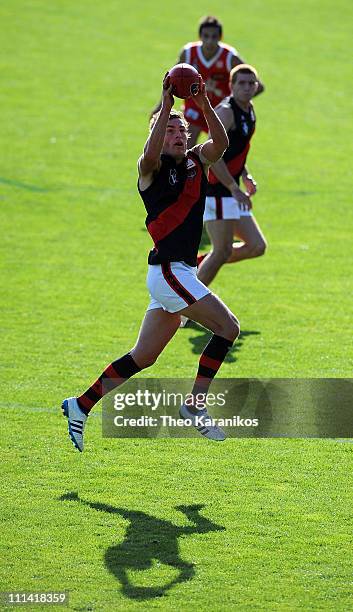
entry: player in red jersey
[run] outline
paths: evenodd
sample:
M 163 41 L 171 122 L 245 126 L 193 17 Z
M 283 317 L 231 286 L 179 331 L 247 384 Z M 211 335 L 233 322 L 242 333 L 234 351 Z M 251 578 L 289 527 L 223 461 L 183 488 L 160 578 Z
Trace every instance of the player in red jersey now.
M 223 29 L 220 21 L 214 16 L 202 17 L 199 23 L 199 41 L 187 43 L 181 51 L 177 63 L 188 63 L 194 66 L 201 75 L 206 85 L 207 95 L 213 108 L 219 104 L 221 100 L 230 94 L 229 79 L 230 72 L 236 65 L 244 63 L 235 48 L 221 42 Z M 208 131 L 207 124 L 202 112 L 193 99 L 186 100 L 183 108 L 184 114 L 189 124 L 189 138 L 188 145 L 191 149 L 196 143 L 200 133 Z M 256 95 L 264 91 L 264 86 L 259 80 Z M 160 103 L 153 111 L 152 116 L 160 107 Z
M 258 84 L 256 68 L 246 64 L 240 64 L 231 71 L 231 80 L 232 95 L 222 101 L 215 111 L 221 120 L 227 132 L 229 145 L 222 158 L 210 168 L 204 219 L 205 224 L 212 243 L 212 252 L 199 261 L 198 276 L 203 283 L 208 286 L 224 263 L 232 263 L 263 255 L 267 245 L 263 234 L 252 212 L 251 196 L 255 195 L 257 188 L 256 183 L 248 171 L 246 164 L 251 139 L 254 133 L 256 121 L 255 113 L 251 100 L 255 95 Z M 241 178 L 245 188 L 245 192 L 238 186 Z M 235 235 L 241 242 L 232 243 Z
M 100 376 L 82 395 L 65 399 L 62 405 L 63 412 L 68 419 L 69 435 L 76 448 L 83 452 L 83 433 L 89 412 L 104 395 L 143 369 L 152 365 L 179 328 L 181 313 L 212 331 L 213 335 L 201 355 L 197 374 L 191 394 L 193 403 L 181 406 L 180 415 L 191 422 L 203 436 L 213 440 L 224 440 L 226 434 L 217 426 L 209 422 L 205 401 L 209 386 L 239 333 L 239 323 L 231 312 L 197 277 L 196 259 L 202 231 L 206 192 L 208 166 L 219 160 L 229 143 L 223 126 L 210 104 L 205 91 L 205 86 L 200 77 L 200 88 L 194 99 L 207 121 L 210 137 L 208 141 L 191 149 L 187 149 L 187 123 L 182 113 L 173 110 L 174 99 L 171 93 L 172 88 L 167 74 L 163 83 L 162 103 L 160 112 L 152 120 L 151 130 L 138 163 L 139 174 L 138 188 L 147 212 L 146 226 L 155 244 L 148 257 L 149 267 L 147 281 L 151 299 L 135 346 L 127 353 L 109 365 Z
M 212 107 L 216 107 L 222 99 L 230 94 L 229 79 L 230 72 L 236 65 L 244 63 L 236 49 L 222 42 L 222 25 L 216 17 L 208 16 L 201 19 L 199 26 L 199 41 L 186 44 L 180 54 L 179 61 L 191 64 L 198 70 L 206 84 L 206 90 Z M 194 146 L 201 131 L 207 132 L 207 125 L 202 113 L 192 98 L 185 101 L 184 114 L 189 124 L 190 137 L 189 142 L 190 147 Z M 259 82 L 256 96 L 264 90 L 263 84 Z

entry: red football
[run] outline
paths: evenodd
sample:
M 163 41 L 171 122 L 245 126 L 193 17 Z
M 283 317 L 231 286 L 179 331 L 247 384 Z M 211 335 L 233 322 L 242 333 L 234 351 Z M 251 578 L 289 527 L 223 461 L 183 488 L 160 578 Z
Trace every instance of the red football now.
M 169 72 L 170 81 L 172 86 L 172 94 L 180 98 L 185 99 L 190 98 L 192 95 L 197 93 L 199 89 L 199 72 L 192 66 L 185 63 L 181 63 L 174 66 Z

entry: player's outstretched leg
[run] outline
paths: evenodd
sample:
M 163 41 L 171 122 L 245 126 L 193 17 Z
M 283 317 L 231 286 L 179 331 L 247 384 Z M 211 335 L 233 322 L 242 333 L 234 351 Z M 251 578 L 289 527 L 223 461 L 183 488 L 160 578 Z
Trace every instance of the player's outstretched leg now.
M 107 367 L 96 381 L 80 396 L 65 399 L 62 404 L 62 408 L 64 415 L 68 420 L 68 432 L 71 440 L 77 449 L 82 452 L 84 447 L 83 436 L 85 426 L 90 411 L 97 402 L 107 393 L 141 370 L 129 353 L 112 363 Z
M 192 393 L 193 401 L 189 405 L 184 404 L 179 411 L 183 419 L 189 419 L 199 432 L 203 436 L 216 441 L 223 441 L 226 436 L 225 432 L 214 423 L 206 408 L 206 400 L 209 387 L 234 342 L 239 335 L 240 329 L 238 320 L 217 296 L 210 294 L 182 311 L 188 317 L 214 332 L 209 342 L 200 357 L 198 370 Z
M 82 452 L 84 447 L 83 436 L 85 426 L 90 411 L 103 396 L 117 387 L 143 369 L 152 365 L 179 327 L 180 321 L 179 315 L 165 312 L 161 309 L 155 309 L 147 312 L 141 327 L 136 345 L 130 352 L 110 364 L 99 377 L 82 395 L 65 399 L 62 404 L 63 415 L 68 419 L 68 430 L 70 438 L 77 449 Z

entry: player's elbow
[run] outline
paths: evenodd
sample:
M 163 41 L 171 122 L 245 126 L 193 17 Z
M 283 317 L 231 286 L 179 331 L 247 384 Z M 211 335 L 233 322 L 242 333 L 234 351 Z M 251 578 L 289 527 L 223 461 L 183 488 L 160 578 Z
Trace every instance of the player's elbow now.
M 229 147 L 229 139 L 227 133 L 224 131 L 221 138 L 219 138 L 219 143 L 217 140 L 217 145 L 221 151 L 220 156 L 222 156 L 227 148 Z
M 219 159 L 221 159 L 224 153 L 228 146 L 228 138 L 227 136 L 227 140 L 222 142 L 214 142 L 212 148 L 208 153 L 207 158 L 212 164 L 216 163 Z

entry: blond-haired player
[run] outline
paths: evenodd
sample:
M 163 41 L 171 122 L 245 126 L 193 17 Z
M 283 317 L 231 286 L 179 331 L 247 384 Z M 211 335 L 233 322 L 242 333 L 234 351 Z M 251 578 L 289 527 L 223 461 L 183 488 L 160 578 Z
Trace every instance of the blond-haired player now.
M 222 122 L 228 135 L 229 145 L 222 158 L 212 165 L 209 174 L 209 183 L 207 194 L 204 221 L 212 243 L 212 250 L 200 263 L 197 276 L 208 286 L 224 263 L 232 263 L 263 255 L 267 246 L 265 238 L 253 214 L 251 197 L 255 195 L 257 186 L 246 165 L 251 139 L 255 131 L 256 119 L 252 99 L 256 94 L 259 84 L 256 68 L 248 64 L 241 64 L 231 70 L 230 79 L 232 94 L 217 106 L 215 111 Z M 244 190 L 239 186 L 242 179 Z M 241 242 L 234 242 L 235 236 Z

